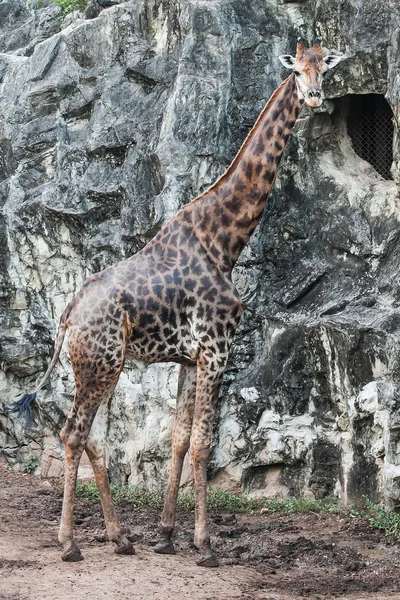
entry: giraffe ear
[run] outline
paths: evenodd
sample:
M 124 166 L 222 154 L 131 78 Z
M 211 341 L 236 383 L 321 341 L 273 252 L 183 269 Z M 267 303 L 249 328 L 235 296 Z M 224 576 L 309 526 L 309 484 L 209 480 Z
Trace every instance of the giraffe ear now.
M 295 62 L 295 58 L 293 56 L 289 55 L 281 55 L 278 57 L 280 61 L 286 68 L 293 69 L 293 66 Z
M 330 69 L 335 67 L 340 61 L 345 59 L 348 57 L 344 55 L 339 56 L 337 55 L 329 55 L 323 58 L 324 61 Z

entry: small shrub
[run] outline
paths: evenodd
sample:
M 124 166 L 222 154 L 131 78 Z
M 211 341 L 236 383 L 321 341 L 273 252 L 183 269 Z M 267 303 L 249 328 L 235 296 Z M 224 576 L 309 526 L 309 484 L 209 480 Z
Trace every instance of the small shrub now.
M 98 490 L 97 486 L 94 480 L 88 482 L 78 481 L 76 487 L 76 497 L 80 499 L 84 500 L 90 503 L 100 503 L 100 494 Z
M 129 502 L 133 507 L 140 508 L 161 508 L 163 504 L 163 495 L 159 492 L 153 492 L 141 486 L 119 486 L 112 484 L 111 489 L 112 496 L 116 504 L 120 504 L 122 502 Z
M 87 3 L 86 0 L 52 0 L 50 1 L 60 6 L 63 9 L 64 15 L 73 10 L 80 9 L 80 10 L 84 9 Z M 26 8 L 36 9 L 40 8 L 44 1 L 45 0 L 26 0 Z
M 282 501 L 273 499 L 267 501 L 262 504 L 262 507 L 271 513 L 282 512 L 286 514 L 307 513 L 320 513 L 322 512 L 332 514 L 338 514 L 342 513 L 342 509 L 335 504 L 329 497 L 322 499 L 312 499 L 301 497 L 301 498 Z
M 177 507 L 186 512 L 194 511 L 195 506 L 195 496 L 194 491 L 188 490 L 179 490 L 177 503 Z
M 64 14 L 66 14 L 74 10 L 82 10 L 84 9 L 86 5 L 86 1 L 82 0 L 53 0 L 51 1 L 57 4 L 62 7 Z
M 26 462 L 22 468 L 22 472 L 30 474 L 30 473 L 34 472 L 39 465 L 39 461 L 37 457 L 33 455 L 31 455 Z
M 26 8 L 31 9 L 38 9 L 43 2 L 43 0 L 26 0 Z
M 387 536 L 393 536 L 398 539 L 400 539 L 400 516 L 392 511 L 387 511 L 371 501 L 367 496 L 363 496 L 364 503 L 368 512 L 368 520 L 372 529 L 376 529 L 383 530 Z
M 246 513 L 251 512 L 257 508 L 257 504 L 254 500 L 240 497 L 230 492 L 222 490 L 216 490 L 210 487 L 208 490 L 207 500 L 207 504 L 210 510 L 215 511 L 224 511 Z

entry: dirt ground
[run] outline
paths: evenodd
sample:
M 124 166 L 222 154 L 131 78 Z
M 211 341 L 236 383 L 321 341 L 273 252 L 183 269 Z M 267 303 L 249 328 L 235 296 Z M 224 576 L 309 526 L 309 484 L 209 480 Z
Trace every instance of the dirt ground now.
M 137 552 L 136 556 L 118 556 L 113 553 L 113 545 L 105 540 L 104 527 L 99 506 L 78 501 L 76 511 L 76 537 L 86 560 L 78 563 L 64 563 L 60 560 L 57 533 L 62 497 L 60 486 L 28 475 L 12 474 L 0 469 L 0 600 L 79 600 L 85 598 L 115 600 L 131 599 L 137 600 L 290 600 L 306 598 L 313 600 L 331 599 L 372 600 L 400 599 L 400 546 L 358 520 L 329 515 L 301 515 L 263 514 L 245 515 L 211 514 L 213 545 L 220 559 L 220 567 L 211 570 L 197 567 L 195 563 L 196 551 L 193 547 L 193 515 L 179 513 L 175 541 L 177 552 L 175 556 L 154 555 L 152 548 L 157 539 L 158 511 L 133 511 L 129 505 L 118 507 L 121 522 L 129 531 Z

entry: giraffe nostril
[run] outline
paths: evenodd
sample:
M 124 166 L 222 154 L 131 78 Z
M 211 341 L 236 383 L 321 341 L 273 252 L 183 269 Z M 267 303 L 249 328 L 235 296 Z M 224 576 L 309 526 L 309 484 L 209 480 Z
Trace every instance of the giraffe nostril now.
M 315 98 L 320 99 L 321 97 L 321 91 L 319 90 L 309 90 L 308 93 L 308 97 L 311 98 Z

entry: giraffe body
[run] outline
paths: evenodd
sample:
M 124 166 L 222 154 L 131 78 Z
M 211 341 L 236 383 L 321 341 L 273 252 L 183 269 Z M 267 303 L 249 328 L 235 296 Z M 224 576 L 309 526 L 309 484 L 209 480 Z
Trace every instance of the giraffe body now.
M 323 102 L 320 91 L 322 73 L 328 68 L 328 57 L 324 59 L 318 42 L 309 50 L 299 41 L 295 58 L 283 57 L 295 70 L 273 94 L 231 165 L 210 189 L 180 210 L 158 233 L 146 247 L 131 258 L 120 262 L 89 278 L 65 310 L 61 320 L 54 356 L 45 375 L 35 391 L 43 386 L 55 364 L 67 329 L 69 333 L 69 350 L 76 383 L 75 398 L 61 435 L 65 448 L 65 489 L 59 537 L 64 549 L 62 558 L 67 561 L 81 560 L 82 556 L 73 538 L 73 516 L 76 479 L 79 461 L 84 448 L 90 459 L 99 489 L 109 539 L 116 543 L 116 553 L 134 554 L 133 546 L 121 532 L 111 497 L 106 468 L 105 442 L 109 403 L 127 357 L 148 363 L 174 361 L 182 364 L 172 445 L 171 465 L 160 529 L 160 541 L 154 551 L 161 553 L 175 553 L 171 537 L 174 527 L 177 495 L 184 456 L 190 447 L 193 458 L 196 500 L 195 544 L 200 552 L 199 565 L 216 566 L 218 562 L 211 548 L 206 509 L 206 470 L 211 447 L 211 439 L 216 397 L 221 383 L 233 337 L 243 310 L 242 303 L 230 277 L 233 266 L 261 218 L 288 138 L 305 100 L 313 107 Z M 36 392 L 21 399 L 19 409 L 35 397 Z
M 117 351 L 124 344 L 124 357 L 148 363 L 173 361 L 190 365 L 195 364 L 200 354 L 219 337 L 225 338 L 230 327 L 235 329 L 241 312 L 241 302 L 237 292 L 230 280 L 216 269 L 198 239 L 190 233 L 188 227 L 172 219 L 146 248 L 131 258 L 106 269 L 90 278 L 68 308 L 66 325 L 69 331 L 69 344 L 71 349 L 77 344 L 81 350 L 84 341 L 85 354 L 104 352 L 104 363 L 99 363 L 100 372 L 111 367 L 111 372 L 117 372 L 121 359 Z M 160 240 L 173 239 L 174 248 L 164 250 Z M 184 246 L 183 239 L 190 244 Z

